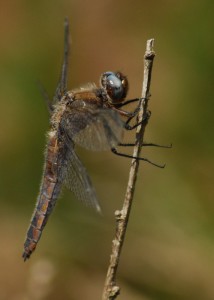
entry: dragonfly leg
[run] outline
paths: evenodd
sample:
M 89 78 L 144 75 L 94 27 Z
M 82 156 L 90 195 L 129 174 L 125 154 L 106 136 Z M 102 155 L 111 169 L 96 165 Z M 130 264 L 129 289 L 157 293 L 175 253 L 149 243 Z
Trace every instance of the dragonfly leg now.
M 160 168 L 164 168 L 165 166 L 165 164 L 163 165 L 158 164 L 153 162 L 146 158 L 141 157 L 137 157 L 130 155 L 119 152 L 118 152 L 116 148 L 111 148 L 111 151 L 116 155 L 129 158 L 133 159 L 140 160 L 147 162 L 155 166 Z
M 139 101 L 140 103 L 140 100 L 144 100 L 146 98 L 134 98 L 136 99 L 131 99 L 121 103 L 116 104 L 115 106 L 118 108 L 122 107 L 131 103 Z
M 122 103 L 117 104 L 113 107 L 112 108 L 117 111 L 120 115 L 128 118 L 129 119 L 125 122 L 128 123 L 137 115 L 140 110 L 140 104 L 141 104 L 140 100 L 144 100 L 146 98 L 136 98 L 134 99 L 128 100 Z M 131 112 L 128 112 L 121 109 L 120 108 L 124 106 L 133 102 L 137 102 L 135 101 L 139 101 L 139 102 L 135 110 Z
M 168 145 L 161 145 L 153 143 L 142 143 L 141 145 L 142 147 L 149 146 L 164 148 L 172 148 L 172 144 Z M 130 146 L 134 146 L 137 144 L 133 143 L 119 143 L 118 146 L 122 146 L 126 147 Z
M 148 110 L 146 114 L 143 118 L 142 121 L 138 122 L 137 123 L 133 125 L 129 125 L 130 121 L 132 120 L 134 116 L 129 117 L 129 119 L 125 122 L 124 127 L 127 130 L 132 130 L 136 128 L 137 127 L 142 124 L 146 124 L 148 121 L 151 115 L 151 112 L 149 111 Z

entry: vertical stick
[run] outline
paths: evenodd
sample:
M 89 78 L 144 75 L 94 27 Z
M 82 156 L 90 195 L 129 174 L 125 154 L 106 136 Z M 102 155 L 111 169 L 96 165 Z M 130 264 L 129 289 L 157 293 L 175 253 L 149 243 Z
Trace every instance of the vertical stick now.
M 139 164 L 139 160 L 133 159 L 131 165 L 128 182 L 127 188 L 122 209 L 121 211 L 115 211 L 116 223 L 116 231 L 115 236 L 112 242 L 112 250 L 111 255 L 102 297 L 102 300 L 111 300 L 116 299 L 120 292 L 120 288 L 116 283 L 116 277 L 119 260 L 125 236 L 129 218 L 132 203 L 134 194 L 137 175 Z M 140 110 L 137 122 L 140 122 L 145 119 L 149 117 L 150 113 L 147 108 L 150 94 L 150 89 L 151 77 L 153 62 L 155 55 L 154 50 L 153 52 L 154 39 L 147 40 L 146 50 L 144 58 L 144 77 L 142 91 L 142 98 L 140 106 Z M 133 156 L 137 158 L 140 154 L 144 136 L 145 128 L 148 122 L 143 122 L 137 127 L 136 134 L 136 142 L 135 146 L 133 150 Z

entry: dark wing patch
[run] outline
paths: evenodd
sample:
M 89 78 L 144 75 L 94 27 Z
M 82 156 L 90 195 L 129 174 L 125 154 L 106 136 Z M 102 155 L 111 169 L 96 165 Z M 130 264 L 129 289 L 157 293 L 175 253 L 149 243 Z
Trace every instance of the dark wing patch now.
M 122 141 L 123 131 L 123 123 L 119 115 L 116 111 L 106 108 L 97 108 L 96 105 L 83 105 L 83 101 L 79 101 L 81 106 L 79 108 L 76 104 L 75 107 L 71 107 L 69 111 L 63 116 L 62 123 L 64 130 L 71 140 L 72 140 L 77 144 L 87 149 L 96 151 L 109 150 L 113 147 L 115 147 Z

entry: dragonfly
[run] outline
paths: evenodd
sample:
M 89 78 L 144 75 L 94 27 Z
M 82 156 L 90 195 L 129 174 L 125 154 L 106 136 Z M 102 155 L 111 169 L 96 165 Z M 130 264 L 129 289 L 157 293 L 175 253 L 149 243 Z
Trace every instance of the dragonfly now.
M 127 77 L 120 72 L 106 72 L 101 75 L 99 88 L 93 83 L 89 83 L 82 87 L 69 91 L 67 89 L 68 58 L 69 54 L 69 24 L 68 19 L 65 19 L 64 50 L 64 55 L 60 79 L 52 102 L 46 94 L 45 96 L 50 116 L 50 129 L 47 136 L 47 144 L 45 154 L 45 162 L 40 189 L 36 204 L 24 244 L 23 258 L 25 262 L 34 251 L 41 237 L 44 228 L 60 194 L 63 184 L 72 191 L 78 200 L 100 212 L 101 210 L 94 187 L 86 170 L 75 151 L 76 144 L 90 150 L 97 151 L 110 150 L 115 154 L 126 157 L 133 158 L 133 156 L 119 152 L 117 146 L 129 146 L 134 144 L 122 144 L 124 130 L 132 130 L 140 124 L 129 125 L 139 112 L 139 105 L 131 112 L 123 111 L 122 107 L 133 102 L 139 101 L 139 98 L 125 101 L 128 90 L 128 82 Z M 159 167 L 163 167 L 152 162 L 145 158 L 136 158 L 153 164 Z

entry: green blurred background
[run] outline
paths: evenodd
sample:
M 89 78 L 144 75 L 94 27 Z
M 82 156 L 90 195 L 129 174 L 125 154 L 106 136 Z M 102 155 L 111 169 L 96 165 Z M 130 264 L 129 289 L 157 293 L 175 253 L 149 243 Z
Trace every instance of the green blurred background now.
M 45 137 L 48 126 L 48 112 L 37 85 L 37 79 L 42 82 L 52 97 L 59 75 L 63 52 L 63 24 L 65 15 L 69 17 L 72 41 L 69 72 L 69 89 L 87 82 L 98 82 L 101 73 L 110 70 L 120 70 L 129 76 L 130 88 L 129 98 L 139 97 L 141 93 L 144 53 L 147 38 L 155 38 L 155 50 L 157 55 L 154 64 L 151 90 L 152 96 L 149 104 L 152 114 L 146 133 L 146 141 L 167 144 L 172 142 L 173 149 L 145 149 L 143 155 L 157 162 L 167 164 L 164 171 L 144 163 L 140 166 L 134 204 L 118 272 L 118 283 L 123 290 L 119 299 L 127 300 L 180 299 L 214 299 L 214 212 L 213 185 L 214 121 L 213 117 L 214 103 L 213 83 L 214 77 L 214 14 L 214 4 L 213 0 L 189 1 L 95 0 L 18 1 L 1 1 L 0 16 L 0 69 L 0 185 L 0 299 L 19 300 L 100 299 L 104 282 L 115 228 L 114 211 L 121 208 L 127 182 L 130 163 L 128 159 L 117 157 L 110 153 L 95 153 L 79 149 L 78 153 L 86 166 L 96 188 L 104 213 L 103 217 L 77 203 L 72 194 L 65 190 L 46 228 L 36 251 L 30 260 L 24 264 L 21 257 L 24 238 L 35 203 L 42 174 Z M 135 138 L 129 134 L 128 140 Z

